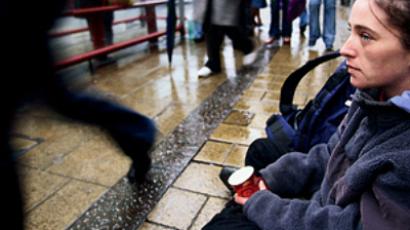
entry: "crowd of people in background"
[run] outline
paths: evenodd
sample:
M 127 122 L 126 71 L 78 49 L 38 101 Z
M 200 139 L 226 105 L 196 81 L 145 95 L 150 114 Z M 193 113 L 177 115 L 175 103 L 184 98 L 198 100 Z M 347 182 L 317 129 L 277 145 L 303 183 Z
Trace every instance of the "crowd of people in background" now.
M 299 25 L 299 29 L 301 37 L 308 37 L 308 46 L 310 50 L 316 50 L 315 46 L 318 39 L 322 38 L 325 46 L 325 52 L 333 51 L 333 46 L 336 34 L 336 0 L 242 0 L 238 1 L 222 0 L 218 1 L 212 0 L 193 0 L 193 16 L 191 24 L 194 36 L 191 38 L 196 42 L 200 42 L 206 39 L 207 55 L 208 60 L 205 64 L 198 72 L 198 77 L 208 77 L 221 71 L 220 50 L 225 34 L 232 40 L 234 48 L 240 50 L 244 54 L 243 63 L 245 66 L 250 64 L 254 61 L 256 57 L 253 51 L 254 46 L 251 38 L 254 34 L 254 28 L 263 26 L 260 10 L 270 5 L 270 22 L 268 34 L 268 39 L 263 42 L 267 46 L 278 45 L 282 38 L 282 44 L 290 46 L 292 34 L 292 25 L 295 18 L 294 11 L 292 8 L 299 7 L 303 4 L 303 11 L 298 10 Z M 350 6 L 351 2 L 348 0 L 341 0 L 341 6 Z M 323 22 L 321 27 L 320 19 L 322 4 L 323 6 Z M 309 28 L 309 34 L 305 35 L 307 28 Z
M 292 33 L 292 26 L 294 17 L 290 17 L 292 8 L 299 7 L 302 3 L 305 8 L 303 11 L 299 12 L 299 26 L 300 36 L 305 37 L 305 30 L 309 27 L 308 42 L 309 50 L 314 50 L 317 40 L 322 38 L 327 51 L 332 51 L 336 33 L 336 0 L 238 0 L 193 0 L 193 13 L 191 19 L 188 24 L 189 38 L 198 43 L 206 40 L 207 56 L 205 65 L 198 72 L 198 77 L 208 77 L 221 71 L 220 49 L 226 35 L 232 40 L 234 48 L 243 52 L 243 66 L 252 64 L 256 58 L 254 50 L 255 45 L 252 37 L 254 34 L 254 28 L 263 26 L 260 10 L 266 8 L 270 5 L 270 22 L 268 34 L 268 39 L 264 41 L 264 45 L 271 46 L 277 44 L 281 41 L 285 45 L 290 45 Z M 108 11 L 101 13 L 87 15 L 83 17 L 87 22 L 90 32 L 92 44 L 95 50 L 113 44 L 113 11 Z M 94 1 L 74 0 L 74 8 L 80 8 L 102 6 L 109 4 L 110 0 L 98 0 Z M 96 58 L 97 64 L 102 64 L 111 62 L 105 54 Z M 324 6 L 323 13 L 323 24 L 321 28 L 320 24 L 321 4 Z M 341 5 L 350 6 L 350 0 L 341 0 Z

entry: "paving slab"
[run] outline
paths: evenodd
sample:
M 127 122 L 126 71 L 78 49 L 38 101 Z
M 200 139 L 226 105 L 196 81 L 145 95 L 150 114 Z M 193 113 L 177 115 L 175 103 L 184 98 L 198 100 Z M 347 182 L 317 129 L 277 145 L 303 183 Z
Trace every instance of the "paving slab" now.
M 227 201 L 228 200 L 212 197 L 210 197 L 207 201 L 203 208 L 201 210 L 190 230 L 198 230 L 202 229 L 203 226 L 211 220 L 213 216 L 219 212 L 220 212 L 225 205 Z
M 172 185 L 175 187 L 199 193 L 218 197 L 229 198 L 230 196 L 229 192 L 222 182 L 219 179 L 218 175 L 222 168 L 218 166 L 209 165 L 207 164 L 191 163 Z
M 171 188 L 165 193 L 164 196 L 149 215 L 147 219 L 152 222 L 158 223 L 180 229 L 187 229 L 192 224 L 191 222 L 194 218 L 199 212 L 201 208 L 204 204 L 206 200 L 206 196 L 195 193 L 189 192 L 182 190 Z

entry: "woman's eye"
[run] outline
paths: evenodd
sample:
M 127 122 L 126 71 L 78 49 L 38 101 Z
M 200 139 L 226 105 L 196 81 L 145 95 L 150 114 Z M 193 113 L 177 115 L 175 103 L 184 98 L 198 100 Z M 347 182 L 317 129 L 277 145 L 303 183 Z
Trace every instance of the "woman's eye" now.
M 361 33 L 360 36 L 362 40 L 366 41 L 370 41 L 372 39 L 370 35 L 366 33 Z

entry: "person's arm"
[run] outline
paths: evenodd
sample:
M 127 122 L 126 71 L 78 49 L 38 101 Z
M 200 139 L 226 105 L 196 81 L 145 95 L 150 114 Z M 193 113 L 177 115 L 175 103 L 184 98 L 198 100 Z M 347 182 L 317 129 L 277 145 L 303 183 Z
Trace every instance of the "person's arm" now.
M 266 190 L 259 191 L 251 196 L 248 200 L 244 201 L 244 212 L 247 217 L 263 229 L 369 229 L 373 230 L 392 229 L 407 229 L 410 224 L 410 196 L 409 192 L 410 177 L 408 149 L 400 151 L 388 152 L 381 154 L 373 153 L 363 157 L 356 162 L 353 169 L 346 172 L 344 179 L 349 186 L 344 192 L 349 191 L 350 200 L 340 198 L 337 204 L 323 204 L 325 197 L 321 197 L 321 193 L 317 193 L 310 200 L 290 199 L 285 199 Z M 380 148 L 372 152 L 379 152 Z M 374 154 L 379 156 L 374 158 Z
M 244 205 L 244 212 L 248 219 L 254 222 L 262 229 L 303 229 L 307 230 L 328 229 L 360 229 L 360 218 L 359 203 L 351 203 L 344 207 L 333 205 L 329 205 L 321 206 L 320 202 L 314 198 L 310 200 L 290 199 L 283 199 L 276 195 L 266 190 L 255 193 Z
M 260 171 L 261 174 L 269 189 L 274 193 L 284 197 L 293 197 L 310 196 L 318 189 L 323 178 L 330 155 L 331 152 L 339 140 L 340 132 L 338 129 L 328 142 L 328 144 L 319 144 L 313 147 L 307 154 L 295 152 L 286 154 L 276 161 Z

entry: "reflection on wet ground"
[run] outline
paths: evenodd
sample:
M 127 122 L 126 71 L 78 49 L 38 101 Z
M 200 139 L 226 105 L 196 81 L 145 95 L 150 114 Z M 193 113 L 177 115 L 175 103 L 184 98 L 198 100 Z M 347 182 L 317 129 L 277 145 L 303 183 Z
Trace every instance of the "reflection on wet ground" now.
M 99 69 L 91 76 L 86 63 L 63 71 L 64 76 L 76 86 L 89 91 L 94 91 L 140 112 L 155 120 L 159 131 L 156 145 L 152 151 L 153 167 L 149 173 L 149 180 L 137 186 L 131 186 L 124 177 L 130 162 L 113 143 L 109 136 L 97 127 L 81 124 L 63 117 L 40 104 L 30 105 L 20 110 L 13 140 L 23 180 L 27 229 L 137 229 L 198 229 L 221 209 L 230 196 L 218 178 L 219 171 L 223 165 L 241 167 L 248 145 L 257 138 L 264 136 L 264 123 L 271 114 L 277 112 L 280 87 L 288 74 L 309 59 L 322 54 L 325 48 L 319 41 L 316 47 L 317 51 L 307 51 L 307 39 L 301 38 L 296 25 L 291 46 L 258 47 L 258 59 L 251 67 L 241 68 L 241 54 L 233 50 L 228 40 L 223 49 L 225 71 L 210 78 L 200 79 L 195 74 L 204 63 L 205 49 L 204 44 L 196 44 L 190 41 L 179 41 L 174 51 L 173 65 L 169 69 L 163 39 L 160 38 L 158 51 L 151 51 L 144 45 L 128 49 L 112 55 L 117 62 Z M 295 96 L 296 103 L 302 106 L 311 98 L 341 59 L 316 67 L 300 85 Z M 344 27 L 348 9 L 339 7 L 336 47 L 340 47 L 347 34 Z M 266 25 L 256 39 L 258 43 L 267 36 L 268 8 L 262 11 Z

